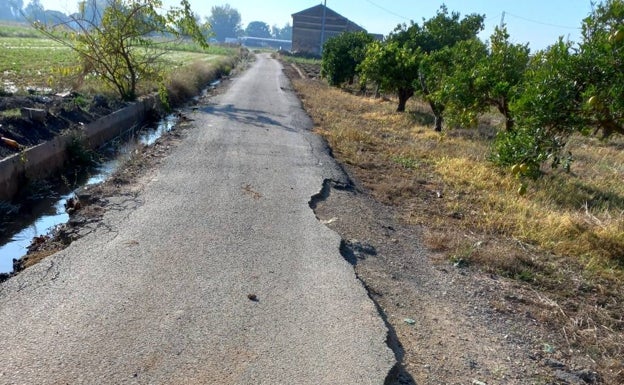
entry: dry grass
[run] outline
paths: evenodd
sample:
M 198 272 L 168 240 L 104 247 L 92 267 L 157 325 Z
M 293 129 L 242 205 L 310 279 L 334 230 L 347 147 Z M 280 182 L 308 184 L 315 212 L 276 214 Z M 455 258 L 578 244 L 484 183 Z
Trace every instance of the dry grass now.
M 225 75 L 229 75 L 232 70 L 236 67 L 238 62 L 247 59 L 248 51 L 240 50 L 237 55 L 223 56 L 217 57 L 210 60 L 197 60 L 181 68 L 181 70 L 171 73 L 167 85 L 167 89 L 171 104 L 176 105 L 198 94 L 211 82 Z
M 571 349 L 582 349 L 598 362 L 613 383 L 624 383 L 624 363 L 620 360 L 624 352 L 624 287 L 624 154 L 624 141 L 605 143 L 594 139 L 575 137 L 568 143 L 575 157 L 571 175 L 557 170 L 546 170 L 545 176 L 536 182 L 529 182 L 527 195 L 517 194 L 521 181 L 487 161 L 491 140 L 495 131 L 490 124 L 499 117 L 484 117 L 478 130 L 453 130 L 439 135 L 426 125 L 431 121 L 426 106 L 416 101 L 408 105 L 408 114 L 395 113 L 395 101 L 362 97 L 307 79 L 295 79 L 293 82 L 315 123 L 315 129 L 327 139 L 338 159 L 346 164 L 379 201 L 396 206 L 405 222 L 424 227 L 424 244 L 442 259 L 477 266 L 483 270 L 530 283 L 532 288 L 553 303 L 542 317 L 557 329 Z

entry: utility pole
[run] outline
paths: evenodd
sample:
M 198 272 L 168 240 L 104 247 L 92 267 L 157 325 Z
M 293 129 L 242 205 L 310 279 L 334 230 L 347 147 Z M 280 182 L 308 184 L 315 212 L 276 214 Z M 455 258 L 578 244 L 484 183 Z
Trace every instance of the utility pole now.
M 326 7 L 327 0 L 325 0 L 324 3 L 323 7 L 323 11 L 321 25 L 320 49 L 319 51 L 322 56 L 323 50 L 323 46 L 324 42 L 325 34 L 326 16 L 327 6 Z
M 505 10 L 504 12 L 503 10 L 500 23 L 499 28 L 502 29 L 504 25 L 505 14 Z

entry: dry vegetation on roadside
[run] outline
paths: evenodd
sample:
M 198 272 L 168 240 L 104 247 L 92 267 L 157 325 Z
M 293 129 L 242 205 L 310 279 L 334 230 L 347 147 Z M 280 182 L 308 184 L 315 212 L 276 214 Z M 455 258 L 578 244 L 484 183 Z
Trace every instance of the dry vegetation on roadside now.
M 478 129 L 457 129 L 438 134 L 430 127 L 431 118 L 425 105 L 413 100 L 406 114 L 395 113 L 396 101 L 358 96 L 344 90 L 331 88 L 316 79 L 294 79 L 293 83 L 315 125 L 315 130 L 327 139 L 335 154 L 379 201 L 397 208 L 406 223 L 422 226 L 425 244 L 439 262 L 468 266 L 523 282 L 532 290 L 536 290 L 549 306 L 526 303 L 518 304 L 518 309 L 499 308 L 500 312 L 521 312 L 528 309 L 543 323 L 550 326 L 570 351 L 581 351 L 595 361 L 607 383 L 624 383 L 624 286 L 624 151 L 624 140 L 620 138 L 609 143 L 590 138 L 574 137 L 569 144 L 575 160 L 570 175 L 562 171 L 545 170 L 545 175 L 538 181 L 530 182 L 527 194 L 523 196 L 516 193 L 521 183 L 509 173 L 488 162 L 489 144 L 495 134 L 498 116 L 494 115 L 482 118 Z
M 182 67 L 180 71 L 171 73 L 169 81 L 167 85 L 168 94 L 172 104 L 176 105 L 193 97 L 200 94 L 207 84 L 216 79 L 220 79 L 223 75 L 229 75 L 231 71 L 235 68 L 240 61 L 246 61 L 250 60 L 249 53 L 246 49 L 240 49 L 236 55 L 232 54 L 228 56 L 221 56 L 212 61 L 197 60 Z

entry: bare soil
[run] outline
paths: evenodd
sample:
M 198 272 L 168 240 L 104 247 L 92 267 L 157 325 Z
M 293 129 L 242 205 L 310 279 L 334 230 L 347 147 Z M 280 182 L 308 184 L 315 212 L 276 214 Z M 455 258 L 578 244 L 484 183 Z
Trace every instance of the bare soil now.
M 58 95 L 36 94 L 25 96 L 14 95 L 0 96 L 0 136 L 16 141 L 20 147 L 18 148 L 8 145 L 4 142 L 0 142 L 0 159 L 19 152 L 24 149 L 47 141 L 64 131 L 89 123 L 122 107 L 123 103 L 103 96 L 87 97 L 74 93 L 65 95 Z M 20 114 L 23 108 L 45 111 L 42 119 Z
M 376 201 L 357 184 L 353 189 L 331 188 L 327 198 L 316 206 L 315 211 L 318 218 L 343 237 L 343 255 L 354 264 L 354 268 L 387 321 L 402 365 L 396 384 L 585 384 L 601 383 L 592 361 L 578 352 L 565 349 L 566 343 L 550 330 L 549 325 L 539 321 L 539 313 L 545 310 L 551 311 L 556 305 L 529 288 L 510 280 L 459 265 L 437 262 L 435 256 L 422 247 L 422 228 L 403 224 L 396 210 Z

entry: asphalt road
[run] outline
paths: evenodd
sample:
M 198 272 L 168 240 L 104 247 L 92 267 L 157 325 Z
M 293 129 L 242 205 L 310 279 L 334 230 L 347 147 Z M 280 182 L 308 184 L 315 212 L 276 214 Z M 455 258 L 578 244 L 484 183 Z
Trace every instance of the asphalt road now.
M 386 327 L 350 265 L 339 255 L 339 237 L 316 219 L 307 202 L 319 191 L 325 178 L 344 178 L 317 137 L 309 132 L 311 124 L 281 71 L 280 63 L 261 55 L 251 68 L 232 82 L 229 90 L 188 116 L 195 120 L 188 136 L 150 177 L 150 181 L 136 194 L 116 198 L 99 229 L 0 286 L 0 384 L 382 384 L 396 359 L 386 344 Z

